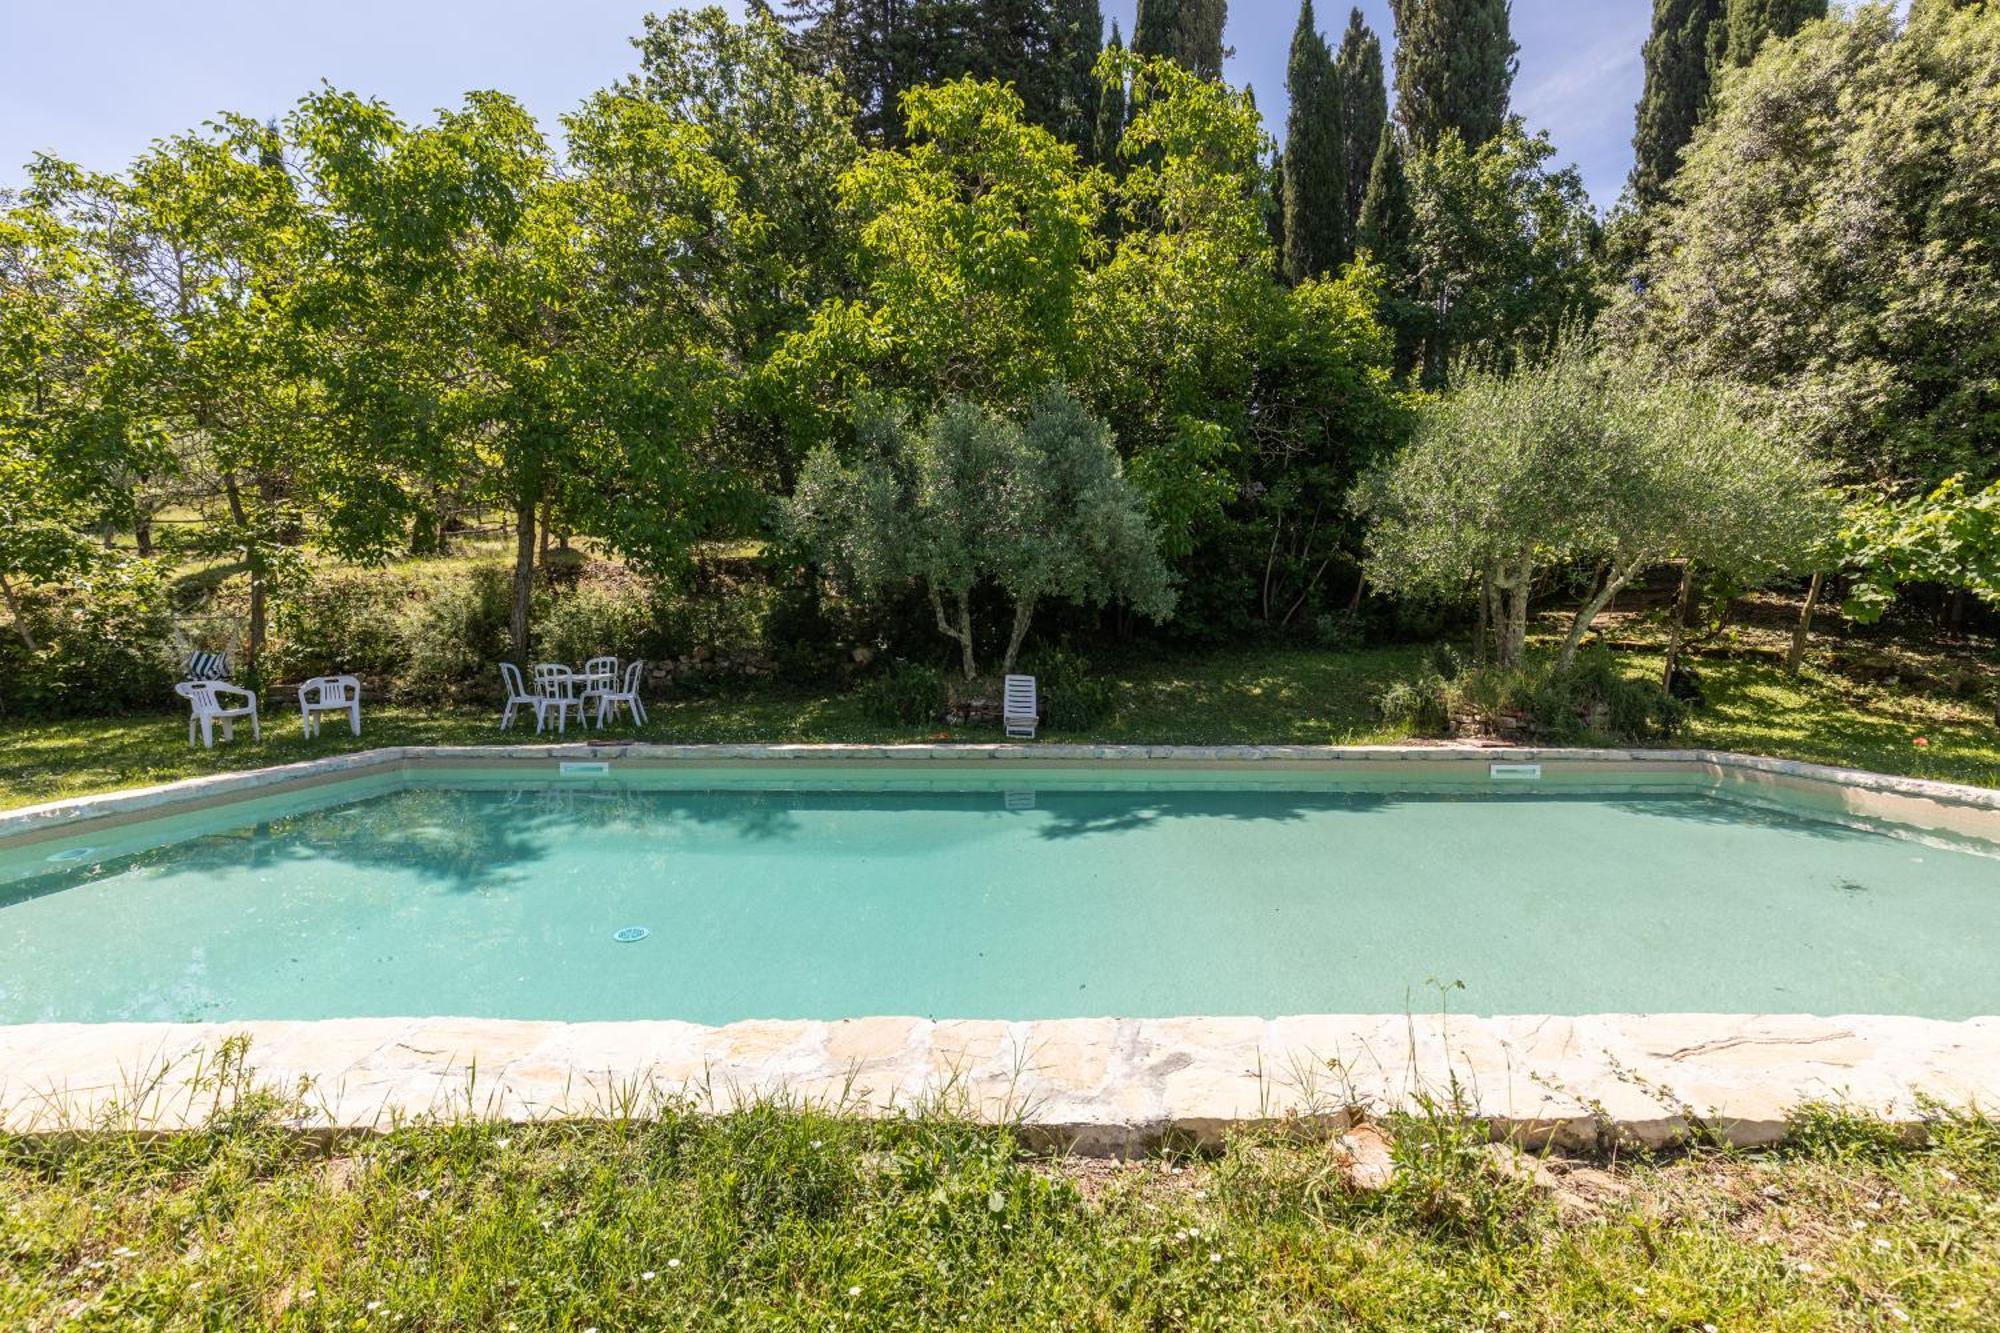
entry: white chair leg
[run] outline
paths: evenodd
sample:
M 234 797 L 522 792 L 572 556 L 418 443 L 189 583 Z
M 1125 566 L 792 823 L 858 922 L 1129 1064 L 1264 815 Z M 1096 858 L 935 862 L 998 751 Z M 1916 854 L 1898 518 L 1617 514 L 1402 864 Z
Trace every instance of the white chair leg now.
M 261 743 L 261 731 L 259 715 L 253 704 L 250 719 L 254 743 Z
M 360 709 L 358 703 L 349 710 L 351 733 L 356 737 L 361 736 L 361 718 Z
M 212 718 L 202 717 L 201 722 L 202 743 L 205 749 L 213 749 L 213 739 Z

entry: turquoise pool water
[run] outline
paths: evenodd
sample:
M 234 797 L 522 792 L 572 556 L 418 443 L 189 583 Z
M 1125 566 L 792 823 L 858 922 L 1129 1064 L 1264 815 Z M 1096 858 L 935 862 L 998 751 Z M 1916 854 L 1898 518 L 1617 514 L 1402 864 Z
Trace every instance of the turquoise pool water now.
M 832 1018 L 868 1014 L 1017 1018 L 1436 1011 L 1443 986 L 1456 1012 L 1761 1011 L 1967 1016 L 2000 1013 L 2000 858 L 1736 805 L 1694 789 L 1591 792 L 1203 785 L 1200 777 L 1124 791 L 1069 784 L 1042 789 L 868 790 L 865 775 L 793 791 L 427 777 L 413 785 L 376 781 L 135 825 L 99 838 L 0 851 L 0 1022 L 446 1015 L 568 1019 Z

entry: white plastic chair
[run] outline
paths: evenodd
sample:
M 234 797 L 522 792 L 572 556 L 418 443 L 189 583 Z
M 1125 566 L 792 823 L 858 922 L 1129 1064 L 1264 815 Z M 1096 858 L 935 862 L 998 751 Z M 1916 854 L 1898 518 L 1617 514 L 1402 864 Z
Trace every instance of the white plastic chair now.
M 540 694 L 529 690 L 517 665 L 502 661 L 499 665 L 506 697 L 499 729 L 506 730 L 510 728 L 517 709 L 525 707 L 534 713 L 536 720 L 536 731 L 541 731 L 543 699 Z
M 620 661 L 614 656 L 601 656 L 588 659 L 579 675 L 579 695 L 587 704 L 592 697 L 616 689 L 619 683 Z
M 343 714 L 347 716 L 352 734 L 358 737 L 361 733 L 361 687 L 358 678 L 351 674 L 311 678 L 300 685 L 298 691 L 305 736 L 309 739 L 319 736 L 322 716 L 326 714 Z
M 597 691 L 597 729 L 603 730 L 608 715 L 614 719 L 621 704 L 630 710 L 635 725 L 643 725 L 647 720 L 646 712 L 639 696 L 639 688 L 645 664 L 642 660 L 635 660 L 626 666 L 621 688 L 605 688 Z
M 194 745 L 198 727 L 204 748 L 213 748 L 213 728 L 218 721 L 222 724 L 224 739 L 233 741 L 235 719 L 246 717 L 250 719 L 254 741 L 262 741 L 256 694 L 248 689 L 213 681 L 187 681 L 174 685 L 175 692 L 190 703 L 189 744 Z M 245 702 L 234 706 L 228 705 L 221 696 L 238 697 Z
M 533 665 L 536 693 L 540 699 L 537 721 L 537 732 L 543 729 L 547 714 L 552 708 L 555 712 L 559 732 L 566 732 L 567 712 L 574 708 L 577 712 L 580 724 L 585 722 L 581 699 L 577 692 L 577 676 L 567 664 L 543 663 Z
M 1034 739 L 1038 724 L 1038 702 L 1036 678 L 1028 675 L 1007 675 L 1004 680 L 1003 719 L 1006 736 L 1010 738 Z

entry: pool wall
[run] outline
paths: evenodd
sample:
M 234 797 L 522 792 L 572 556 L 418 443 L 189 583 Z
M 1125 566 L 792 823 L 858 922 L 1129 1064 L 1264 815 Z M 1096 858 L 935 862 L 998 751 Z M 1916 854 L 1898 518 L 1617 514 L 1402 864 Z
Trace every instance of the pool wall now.
M 1698 1132 L 1753 1147 L 1782 1136 L 1787 1111 L 1807 1101 L 1839 1101 L 1916 1124 L 1931 1100 L 1956 1106 L 2000 1107 L 2000 1016 L 1953 1022 L 1904 1017 L 1713 1014 L 1458 1017 L 1399 1014 L 945 1022 L 891 1016 L 825 1021 L 559 1023 L 437 1017 L 203 1024 L 45 1024 L 0 1027 L 0 1128 L 53 1133 L 97 1125 L 166 1130 L 197 1124 L 213 1101 L 212 1059 L 232 1035 L 250 1039 L 248 1062 L 269 1085 L 310 1086 L 304 1130 L 368 1131 L 420 1116 L 535 1118 L 614 1115 L 638 1094 L 689 1095 L 719 1110 L 751 1097 L 788 1093 L 875 1114 L 937 1101 L 977 1116 L 1024 1121 L 1040 1141 L 1082 1152 L 1139 1152 L 1170 1138 L 1207 1144 L 1233 1125 L 1303 1119 L 1338 1128 L 1353 1118 L 1460 1095 L 1455 1110 L 1491 1122 L 1495 1134 L 1576 1151 L 1623 1143 L 1659 1146 Z M 377 750 L 0 812 L 0 849 L 335 783 L 457 768 L 557 778 L 562 764 L 611 764 L 611 771 L 738 770 L 744 778 L 835 767 L 1048 778 L 1118 769 L 1313 775 L 1452 787 L 1493 783 L 1492 764 L 1538 764 L 1543 785 L 1707 781 L 1732 798 L 2000 849 L 2000 792 L 1717 752 L 1434 747 L 814 746 L 534 745 Z
M 559 744 L 384 748 L 0 811 L 0 849 L 250 798 L 367 777 L 392 777 L 430 770 L 471 768 L 556 778 L 563 764 L 609 764 L 609 773 L 740 768 L 748 774 L 830 767 L 938 772 L 1060 774 L 1063 769 L 1256 773 L 1306 772 L 1322 778 L 1383 779 L 1447 786 L 1494 785 L 1493 765 L 1538 765 L 1542 786 L 1703 777 L 1730 797 L 1862 825 L 1892 824 L 1918 832 L 2000 847 L 2000 791 L 1717 751 L 1430 747 L 1011 745 L 691 745 Z

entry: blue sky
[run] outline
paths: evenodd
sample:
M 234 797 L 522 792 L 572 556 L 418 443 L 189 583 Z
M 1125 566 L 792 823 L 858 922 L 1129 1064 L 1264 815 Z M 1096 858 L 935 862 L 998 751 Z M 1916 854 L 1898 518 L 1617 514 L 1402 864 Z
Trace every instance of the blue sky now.
M 192 127 L 222 109 L 262 116 L 280 113 L 321 80 L 386 100 L 411 119 L 481 86 L 513 93 L 549 125 L 589 93 L 632 68 L 630 37 L 638 31 L 646 0 L 205 0 L 199 7 L 155 0 L 72 0 L 60 5 L 8 0 L 0 8 L 0 185 L 17 183 L 31 154 L 46 149 L 102 170 L 121 166 L 154 137 Z M 1564 161 L 1576 161 L 1600 207 L 1613 203 L 1629 166 L 1633 109 L 1642 79 L 1640 53 L 1651 11 L 1650 0 L 1514 0 L 1514 28 L 1522 52 L 1514 105 L 1533 127 L 1550 131 Z M 1230 7 L 1231 78 L 1252 84 L 1268 119 L 1282 125 L 1284 56 L 1297 13 L 1296 0 L 1234 0 Z M 1319 0 L 1319 23 L 1335 43 L 1347 21 L 1348 5 Z M 1391 29 L 1387 0 L 1364 0 L 1360 7 L 1388 43 Z M 1104 10 L 1129 33 L 1134 0 L 1110 0 Z

